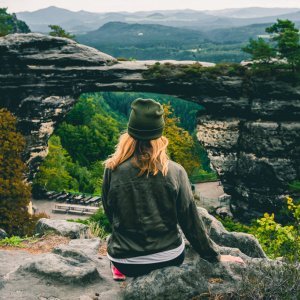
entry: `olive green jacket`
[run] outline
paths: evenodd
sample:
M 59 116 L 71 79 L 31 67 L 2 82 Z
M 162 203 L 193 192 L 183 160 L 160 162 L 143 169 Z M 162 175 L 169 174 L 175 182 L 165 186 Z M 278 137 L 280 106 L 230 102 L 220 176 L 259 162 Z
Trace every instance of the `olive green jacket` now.
M 112 233 L 108 242 L 108 252 L 111 257 L 118 258 L 127 258 L 151 254 L 176 248 L 181 244 L 182 240 L 177 224 L 179 224 L 186 237 L 193 247 L 200 255 L 203 258 L 213 262 L 218 261 L 219 256 L 205 230 L 204 225 L 198 214 L 191 189 L 189 180 L 186 172 L 182 166 L 170 160 L 168 166 L 168 173 L 164 177 L 160 171 L 157 175 L 146 175 L 138 176 L 139 169 L 132 164 L 130 158 L 113 170 L 105 168 L 102 189 L 102 200 L 104 209 L 112 226 Z

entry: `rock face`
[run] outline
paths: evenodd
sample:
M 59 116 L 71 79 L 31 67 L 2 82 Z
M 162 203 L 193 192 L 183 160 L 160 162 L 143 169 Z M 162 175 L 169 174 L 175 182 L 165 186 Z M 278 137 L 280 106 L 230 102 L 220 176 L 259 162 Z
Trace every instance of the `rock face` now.
M 36 233 L 43 235 L 44 234 L 48 232 L 53 232 L 60 235 L 68 237 L 72 239 L 87 238 L 89 238 L 90 235 L 88 226 L 79 223 L 64 221 L 66 220 L 59 220 L 53 219 L 41 218 L 36 225 Z
M 30 168 L 29 181 L 34 175 L 40 162 L 47 154 L 47 141 L 57 123 L 61 121 L 81 93 L 101 91 L 138 91 L 171 94 L 187 100 L 197 102 L 205 107 L 198 119 L 198 138 L 207 150 L 212 163 L 219 174 L 226 193 L 232 195 L 232 206 L 236 213 L 251 217 L 256 212 L 272 211 L 280 208 L 283 196 L 287 193 L 288 182 L 300 177 L 300 121 L 300 85 L 272 79 L 266 81 L 262 78 L 248 78 L 241 76 L 215 76 L 214 78 L 203 76 L 196 83 L 183 78 L 148 78 L 143 75 L 155 61 L 118 62 L 112 57 L 94 49 L 63 38 L 57 38 L 36 34 L 15 34 L 0 39 L 0 107 L 6 107 L 18 117 L 18 127 L 26 137 L 27 147 L 24 156 Z M 190 64 L 189 61 L 180 64 Z

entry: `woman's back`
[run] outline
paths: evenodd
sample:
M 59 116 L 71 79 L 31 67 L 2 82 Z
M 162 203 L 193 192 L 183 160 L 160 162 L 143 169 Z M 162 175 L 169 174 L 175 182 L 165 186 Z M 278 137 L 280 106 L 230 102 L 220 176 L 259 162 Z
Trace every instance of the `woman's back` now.
M 180 165 L 172 161 L 168 161 L 168 171 L 165 177 L 160 171 L 157 175 L 145 174 L 138 176 L 140 170 L 128 159 L 112 171 L 106 168 L 105 175 L 104 196 L 106 200 L 107 210 L 112 212 L 110 216 L 114 233 L 108 247 L 109 252 L 115 257 L 128 257 L 149 254 L 175 248 L 181 244 L 182 240 L 177 227 L 177 201 L 182 184 L 184 170 Z
M 102 204 L 112 226 L 112 234 L 108 242 L 108 255 L 114 265 L 113 274 L 119 279 L 118 269 L 129 276 L 138 276 L 156 268 L 181 264 L 184 258 L 184 243 L 178 228 L 178 224 L 193 247 L 202 257 L 210 261 L 215 262 L 219 260 L 219 256 L 211 241 L 207 235 L 203 223 L 198 214 L 187 173 L 182 166 L 168 159 L 167 151 L 168 139 L 162 135 L 165 124 L 163 117 L 163 107 L 157 102 L 151 99 L 137 99 L 132 103 L 127 132 L 121 136 L 115 152 L 112 156 L 105 161 L 105 169 L 102 190 Z

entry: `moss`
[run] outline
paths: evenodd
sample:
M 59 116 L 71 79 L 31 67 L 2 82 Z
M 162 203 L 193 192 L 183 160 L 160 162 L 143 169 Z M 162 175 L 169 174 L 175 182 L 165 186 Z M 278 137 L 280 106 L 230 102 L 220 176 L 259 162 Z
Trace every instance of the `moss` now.
M 210 67 L 205 67 L 198 62 L 191 64 L 179 64 L 163 63 L 158 62 L 153 65 L 143 72 L 143 78 L 150 80 L 170 80 L 174 79 L 179 80 L 188 81 L 192 83 L 205 79 L 216 79 L 221 76 L 238 76 L 242 78 L 246 81 L 250 81 L 253 78 L 260 78 L 264 79 L 267 78 L 275 80 L 286 81 L 291 83 L 300 81 L 300 71 L 292 72 L 288 66 L 284 64 L 253 64 L 248 66 L 244 66 L 238 63 L 220 63 Z
M 252 233 L 253 229 L 252 229 L 251 225 L 247 225 L 239 222 L 233 219 L 234 218 L 226 217 L 222 218 L 218 216 L 214 216 L 224 225 L 225 229 L 231 232 L 237 232 Z M 254 223 L 254 221 L 252 221 L 252 226 Z
M 187 65 L 183 64 L 176 64 L 166 63 L 162 64 L 158 62 L 153 65 L 149 67 L 149 69 L 144 72 L 143 75 L 146 79 L 163 79 L 172 78 L 196 81 L 205 77 L 208 78 L 214 79 L 220 76 L 242 76 L 245 74 L 246 68 L 236 63 L 221 63 L 211 67 L 205 67 L 198 62 L 191 64 Z
M 291 192 L 295 192 L 300 193 L 300 180 L 296 180 L 292 182 L 289 184 L 289 189 Z

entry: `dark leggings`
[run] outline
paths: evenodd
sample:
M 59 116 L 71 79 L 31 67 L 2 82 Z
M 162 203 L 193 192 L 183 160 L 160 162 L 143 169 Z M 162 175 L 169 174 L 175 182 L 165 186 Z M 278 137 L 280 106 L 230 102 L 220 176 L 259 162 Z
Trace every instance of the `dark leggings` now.
M 185 251 L 183 251 L 179 256 L 172 260 L 159 263 L 147 264 L 127 264 L 114 262 L 112 261 L 113 264 L 120 272 L 129 277 L 135 277 L 144 275 L 156 269 L 158 269 L 170 266 L 178 266 L 182 264 L 184 260 L 185 255 Z

